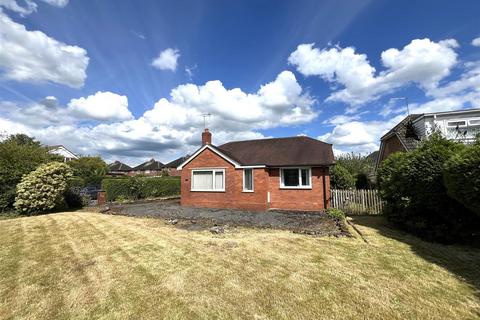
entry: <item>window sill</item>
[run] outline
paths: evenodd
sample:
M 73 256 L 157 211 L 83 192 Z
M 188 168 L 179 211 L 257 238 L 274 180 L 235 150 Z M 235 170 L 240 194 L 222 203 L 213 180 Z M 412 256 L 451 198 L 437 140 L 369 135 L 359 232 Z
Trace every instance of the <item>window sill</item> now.
M 306 187 L 280 187 L 280 189 L 289 190 L 310 190 L 312 189 L 311 185 L 310 187 L 308 186 L 304 186 Z
M 242 193 L 254 193 L 254 190 L 242 190 Z
M 221 192 L 225 192 L 225 190 L 192 190 L 192 189 L 189 191 L 194 192 L 217 192 L 215 193 Z

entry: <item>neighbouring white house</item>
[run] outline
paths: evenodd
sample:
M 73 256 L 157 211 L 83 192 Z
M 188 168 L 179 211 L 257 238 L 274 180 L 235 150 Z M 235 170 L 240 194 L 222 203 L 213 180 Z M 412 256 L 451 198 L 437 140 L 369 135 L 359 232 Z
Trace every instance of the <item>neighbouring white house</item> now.
M 47 146 L 48 152 L 51 154 L 59 155 L 59 156 L 63 157 L 65 163 L 66 162 L 71 161 L 75 159 L 78 159 L 78 156 L 76 155 L 65 147 L 66 146 L 60 145 L 56 145 L 54 146 Z
M 448 139 L 459 141 L 465 143 L 472 143 L 475 139 L 476 135 L 480 133 L 480 109 L 467 109 L 462 110 L 420 114 L 413 114 L 409 115 L 398 124 L 381 137 L 381 141 L 379 153 L 377 160 L 377 166 L 392 153 L 399 152 L 408 152 L 414 150 L 419 144 L 423 140 L 427 138 L 435 132 L 439 132 Z

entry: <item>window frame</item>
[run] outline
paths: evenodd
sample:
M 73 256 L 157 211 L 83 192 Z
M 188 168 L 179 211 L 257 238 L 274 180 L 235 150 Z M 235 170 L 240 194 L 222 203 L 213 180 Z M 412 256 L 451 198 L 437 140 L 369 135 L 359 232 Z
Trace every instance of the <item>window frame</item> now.
M 446 120 L 446 124 L 447 128 L 463 128 L 468 126 L 468 119 L 452 119 L 450 120 Z M 450 125 L 450 123 L 456 123 L 454 122 L 459 123 L 457 122 L 462 122 L 465 124 L 461 125 Z
M 245 192 L 250 193 L 254 192 L 254 169 L 252 168 L 244 168 L 243 171 L 242 176 L 243 174 L 243 183 L 242 192 Z M 245 182 L 246 182 L 245 178 L 245 174 L 246 170 L 251 170 L 251 186 L 252 186 L 251 190 L 245 188 Z
M 469 119 L 468 122 L 469 126 L 479 126 L 480 124 L 480 118 L 471 118 L 473 119 Z M 472 121 L 479 121 L 479 123 L 472 123 Z
M 219 168 L 206 168 L 204 169 L 192 169 L 191 172 L 191 178 L 190 191 L 195 192 L 225 192 L 225 179 L 226 181 L 225 169 Z M 194 173 L 197 172 L 212 172 L 212 178 L 213 182 L 212 189 L 194 189 Z M 222 172 L 223 176 L 223 180 L 222 182 L 223 188 L 221 189 L 215 189 L 215 178 L 216 172 Z
M 280 189 L 312 189 L 312 168 L 310 167 L 281 167 L 283 168 L 279 168 L 280 172 L 280 180 L 279 178 Z M 299 178 L 299 185 L 297 186 L 285 186 L 284 183 L 284 174 L 283 170 L 285 170 L 286 169 L 296 169 L 298 170 Z M 305 169 L 309 170 L 308 171 L 308 185 L 302 185 L 302 183 L 301 170 Z

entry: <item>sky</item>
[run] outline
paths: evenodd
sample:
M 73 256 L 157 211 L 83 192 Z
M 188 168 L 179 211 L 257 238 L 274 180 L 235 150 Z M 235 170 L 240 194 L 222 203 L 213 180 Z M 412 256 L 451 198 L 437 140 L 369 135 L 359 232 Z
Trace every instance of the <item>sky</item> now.
M 108 162 L 119 160 L 133 166 L 152 158 L 165 163 L 198 149 L 204 124 L 203 114 L 209 114 L 207 125 L 212 132 L 214 145 L 236 140 L 306 135 L 332 144 L 336 154 L 351 152 L 367 154 L 378 149 L 380 137 L 407 114 L 406 101 L 412 114 L 480 107 L 480 1 L 377 1 L 339 0 L 323 1 L 257 1 L 57 0 L 0 0 L 0 132 L 3 136 L 16 133 L 27 133 L 46 145 L 62 144 L 78 155 L 100 155 Z

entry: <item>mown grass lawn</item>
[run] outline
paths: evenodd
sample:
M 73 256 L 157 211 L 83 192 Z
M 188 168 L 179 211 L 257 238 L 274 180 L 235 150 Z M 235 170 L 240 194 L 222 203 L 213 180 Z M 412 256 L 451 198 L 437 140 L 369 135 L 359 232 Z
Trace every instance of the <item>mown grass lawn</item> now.
M 361 238 L 319 238 L 272 230 L 238 229 L 223 235 L 213 235 L 206 231 L 197 232 L 181 230 L 154 219 L 103 215 L 94 213 L 74 212 L 5 220 L 0 221 L 0 318 L 58 319 L 87 318 L 120 319 L 128 318 L 207 319 L 215 318 L 226 319 L 448 319 L 471 319 L 480 317 L 480 250 L 431 244 L 389 229 L 382 224 L 382 218 L 356 218 L 355 223 L 369 243 L 365 243 Z

